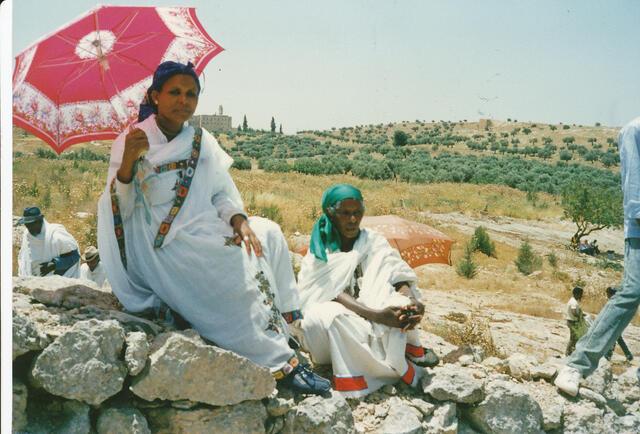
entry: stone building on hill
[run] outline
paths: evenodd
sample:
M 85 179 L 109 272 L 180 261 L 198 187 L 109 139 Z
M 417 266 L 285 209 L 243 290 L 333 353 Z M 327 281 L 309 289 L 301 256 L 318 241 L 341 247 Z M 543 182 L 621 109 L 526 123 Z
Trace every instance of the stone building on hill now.
M 189 121 L 189 124 L 195 127 L 201 127 L 206 129 L 209 131 L 230 131 L 232 128 L 232 120 L 231 116 L 225 115 L 223 113 L 223 107 L 219 106 L 219 114 L 208 115 L 206 114 L 193 116 Z

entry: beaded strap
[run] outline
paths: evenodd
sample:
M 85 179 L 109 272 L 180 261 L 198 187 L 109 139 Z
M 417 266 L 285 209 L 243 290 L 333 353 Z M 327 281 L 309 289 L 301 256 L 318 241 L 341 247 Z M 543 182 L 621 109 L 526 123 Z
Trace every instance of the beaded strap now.
M 188 168 L 189 159 L 184 160 L 176 161 L 161 165 L 153 168 L 154 172 L 158 174 L 174 170 L 180 170 Z
M 173 205 L 168 214 L 161 223 L 154 241 L 154 248 L 161 248 L 165 238 L 168 233 L 175 218 L 179 212 L 186 199 L 198 162 L 200 153 L 202 132 L 202 128 L 196 128 L 193 139 L 191 156 L 187 161 L 186 169 L 183 176 L 178 183 L 176 187 L 176 195 Z
M 282 313 L 282 315 L 286 322 L 289 324 L 296 320 L 301 319 L 303 318 L 302 314 L 300 310 L 296 310 L 288 312 Z
M 111 183 L 110 189 L 110 193 L 114 227 L 115 234 L 117 242 L 122 263 L 125 269 L 127 268 L 127 264 L 125 247 L 125 243 L 123 223 L 120 211 L 119 201 L 115 186 L 116 178 L 115 176 Z
M 298 366 L 299 362 L 298 358 L 294 355 L 284 366 L 284 367 L 272 373 L 275 380 L 281 380 L 290 373 Z
M 178 161 L 155 167 L 154 172 L 159 173 L 171 170 L 180 169 L 186 169 L 185 174 L 177 185 L 176 197 L 168 215 L 163 221 L 160 226 L 154 242 L 154 248 L 161 247 L 165 237 L 168 232 L 175 217 L 178 213 L 185 200 L 198 163 L 201 146 L 202 128 L 196 128 L 193 139 L 191 157 L 187 160 Z M 115 188 L 116 177 L 111 181 L 110 193 L 115 234 L 122 263 L 126 270 L 127 267 L 124 230 L 116 187 Z

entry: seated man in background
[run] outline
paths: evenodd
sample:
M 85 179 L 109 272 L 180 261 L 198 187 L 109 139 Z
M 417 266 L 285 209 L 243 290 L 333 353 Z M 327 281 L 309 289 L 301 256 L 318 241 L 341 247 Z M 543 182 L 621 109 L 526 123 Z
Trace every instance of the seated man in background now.
M 326 189 L 322 198 L 322 209 L 324 213 L 314 225 L 309 250 L 302 263 L 298 278 L 302 309 L 304 317 L 302 321 L 303 345 L 310 353 L 315 363 L 332 364 L 334 389 L 349 397 L 360 397 L 401 379 L 414 387 L 422 373 L 414 365 L 438 364 L 435 354 L 426 354 L 415 329 L 424 315 L 424 305 L 419 301 L 420 295 L 416 288 L 417 277 L 414 272 L 382 235 L 359 227 L 365 211 L 361 191 L 351 185 L 339 184 Z
M 47 222 L 39 208 L 34 206 L 25 208 L 22 216 L 17 223 L 26 225 L 18 259 L 19 265 L 18 276 L 41 276 L 58 275 L 75 278 L 79 278 L 79 261 L 80 257 L 76 240 L 66 230 L 62 225 Z
M 110 286 L 107 279 L 106 274 L 100 260 L 98 249 L 94 246 L 90 246 L 86 248 L 84 253 L 81 258 L 83 262 L 80 268 L 80 278 L 92 281 L 97 284 L 98 287 L 102 288 Z

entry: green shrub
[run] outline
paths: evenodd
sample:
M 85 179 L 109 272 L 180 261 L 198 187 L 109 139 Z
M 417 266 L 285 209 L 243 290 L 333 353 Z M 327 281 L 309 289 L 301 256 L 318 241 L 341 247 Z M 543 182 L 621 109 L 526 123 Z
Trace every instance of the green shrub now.
M 258 207 L 257 212 L 258 215 L 273 221 L 280 225 L 282 225 L 284 221 L 282 215 L 280 208 L 274 204 L 269 204 L 262 206 Z
M 471 239 L 471 244 L 474 251 L 479 251 L 490 257 L 496 257 L 496 249 L 495 244 L 491 241 L 489 236 L 486 230 L 483 226 L 479 226 L 475 231 Z
M 458 275 L 465 277 L 468 279 L 475 277 L 478 271 L 478 267 L 473 260 L 473 252 L 474 250 L 473 241 L 471 241 L 465 245 L 465 252 L 462 260 L 457 264 L 456 271 Z
M 517 259 L 514 262 L 520 272 L 526 275 L 530 274 L 534 271 L 541 268 L 542 264 L 542 259 L 535 254 L 531 246 L 528 241 L 524 241 L 520 246 Z
M 554 252 L 552 252 L 546 255 L 546 256 L 549 263 L 554 269 L 557 268 L 558 263 L 558 259 Z
M 609 259 L 603 258 L 598 260 L 596 264 L 599 268 L 604 269 L 610 269 L 616 271 L 623 271 L 624 269 L 623 265 L 617 262 L 608 260 Z
M 250 160 L 245 158 L 234 158 L 234 161 L 231 167 L 240 170 L 251 170 L 252 166 Z
M 407 145 L 408 139 L 408 135 L 404 132 L 400 130 L 395 130 L 394 133 L 393 138 L 393 142 L 394 146 L 398 147 Z
M 38 158 L 51 159 L 57 159 L 58 157 L 56 153 L 49 149 L 45 148 L 37 148 L 35 152 L 35 154 Z

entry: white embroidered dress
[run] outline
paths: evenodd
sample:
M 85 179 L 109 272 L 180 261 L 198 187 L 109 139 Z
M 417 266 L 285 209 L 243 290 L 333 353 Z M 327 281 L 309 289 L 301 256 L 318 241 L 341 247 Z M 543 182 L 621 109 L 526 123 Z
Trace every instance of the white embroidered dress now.
M 378 309 L 389 306 L 402 306 L 410 304 L 409 298 L 396 292 L 393 283 L 408 282 L 415 298 L 419 299 L 420 295 L 416 289 L 417 277 L 414 272 L 381 234 L 362 228 L 351 252 L 327 252 L 328 262 L 319 261 L 310 251 L 303 260 L 298 278 L 303 319 L 304 345 L 310 352 L 315 363 L 332 364 L 334 389 L 348 397 L 359 397 L 371 393 L 386 384 L 392 384 L 401 379 L 409 384 L 416 384 L 422 372 L 406 359 L 406 354 L 422 349 L 416 330 L 403 332 L 398 328 L 393 328 L 366 320 L 333 299 L 356 284 L 354 274 L 359 264 L 362 270 L 362 277 L 358 279 L 359 294 L 357 300 L 368 307 Z
M 223 348 L 236 352 L 273 371 L 283 368 L 294 353 L 288 346 L 286 326 L 274 306 L 283 312 L 299 309 L 297 291 L 285 239 L 277 225 L 265 219 L 249 218 L 250 225 L 262 242 L 264 257 L 260 259 L 231 242 L 234 233 L 228 222 L 233 215 L 242 212 L 243 206 L 239 193 L 228 172 L 232 160 L 207 131 L 203 130 L 199 161 L 186 198 L 160 248 L 154 248 L 154 241 L 160 225 L 172 206 L 176 193 L 174 189 L 181 173 L 178 169 L 155 174 L 152 167 L 190 158 L 195 128 L 185 125 L 179 135 L 169 142 L 159 129 L 153 115 L 136 126 L 147 134 L 150 145 L 139 179 L 144 179 L 136 191 L 135 182 L 124 184 L 115 182 L 124 229 L 127 267 L 123 267 L 114 231 L 114 223 L 109 188 L 121 163 L 126 131 L 119 136 L 113 144 L 106 190 L 99 201 L 98 240 L 100 254 L 113 290 L 126 309 L 136 312 L 166 304 L 181 315 L 203 336 Z
M 44 218 L 41 232 L 36 236 L 31 235 L 25 227 L 18 259 L 19 265 L 18 276 L 40 276 L 40 271 L 39 267 L 41 263 L 51 261 L 53 258 L 78 249 L 78 244 L 71 234 L 62 225 L 50 223 Z M 63 273 L 63 277 L 79 278 L 79 261 Z M 51 271 L 47 276 L 53 276 L 55 271 Z

